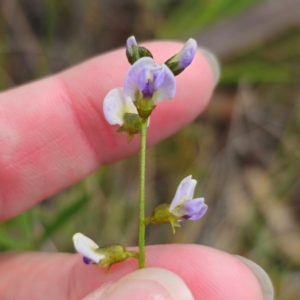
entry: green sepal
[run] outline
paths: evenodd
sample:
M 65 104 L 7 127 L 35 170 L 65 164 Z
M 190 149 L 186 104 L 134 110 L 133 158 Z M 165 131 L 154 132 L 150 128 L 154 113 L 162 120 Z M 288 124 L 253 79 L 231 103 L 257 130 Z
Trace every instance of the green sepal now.
M 140 48 L 136 45 L 132 45 L 131 49 L 129 50 L 131 51 L 127 51 L 126 49 L 126 54 L 128 61 L 131 65 L 139 59 L 139 52 L 138 48 Z
M 129 143 L 132 139 L 133 139 L 134 135 L 140 133 L 141 131 L 142 122 L 143 122 L 141 118 L 138 114 L 129 113 L 125 113 L 123 117 L 124 124 L 116 131 L 122 133 L 127 133 L 127 138 Z
M 147 122 L 148 117 L 150 116 L 152 112 L 155 108 L 156 107 L 155 105 L 152 109 L 146 110 L 138 108 L 137 108 L 139 115 L 142 119 L 142 122 L 145 122 L 143 123 Z
M 141 95 L 136 95 L 136 99 L 137 99 L 134 103 L 138 111 L 139 116 L 142 118 L 143 122 L 146 122 L 148 118 L 151 114 L 154 109 L 155 109 L 154 100 L 152 99 L 146 99 L 139 96 Z
M 139 58 L 146 57 L 154 58 L 153 57 L 152 53 L 147 49 L 148 48 L 143 47 L 139 47 Z
M 178 68 L 179 64 L 179 63 L 176 58 L 176 54 L 165 62 L 165 65 L 171 70 L 174 75 L 175 76 L 179 75 L 182 71 L 184 71 L 185 68 L 181 68 L 181 69 Z
M 100 247 L 98 249 L 94 250 L 105 257 L 97 264 L 100 267 L 106 267 L 106 274 L 108 274 L 110 268 L 113 264 L 121 262 L 127 260 L 127 259 L 132 257 L 138 259 L 139 254 L 137 253 L 139 252 L 132 251 L 128 251 L 123 245 L 119 244 L 114 244 L 112 245 Z
M 170 204 L 162 204 L 155 207 L 153 212 L 150 217 L 145 218 L 145 225 L 147 225 L 151 223 L 153 224 L 157 224 L 170 223 L 172 227 L 173 235 L 175 232 L 175 227 L 180 227 L 180 225 L 178 221 L 178 218 L 169 211 Z
M 128 61 L 131 65 L 135 63 L 138 60 L 143 57 L 149 57 L 153 58 L 153 56 L 151 52 L 146 48 L 144 47 L 140 47 L 136 45 L 132 45 L 131 50 L 129 51 L 126 50 L 126 54 Z
M 180 223 L 176 220 L 171 222 L 170 223 L 172 227 L 172 231 L 174 235 L 175 234 L 175 230 L 176 232 L 175 227 L 181 227 Z

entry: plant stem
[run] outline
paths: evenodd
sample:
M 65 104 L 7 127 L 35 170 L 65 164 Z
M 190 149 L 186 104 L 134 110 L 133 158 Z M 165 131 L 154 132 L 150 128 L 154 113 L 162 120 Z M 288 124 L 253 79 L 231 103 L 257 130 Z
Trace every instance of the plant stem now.
M 145 222 L 144 224 L 145 218 L 145 175 L 146 153 L 146 143 L 147 125 L 147 121 L 142 123 L 141 133 L 140 135 L 141 139 L 140 160 L 140 188 L 139 211 L 139 268 L 144 268 L 145 266 Z

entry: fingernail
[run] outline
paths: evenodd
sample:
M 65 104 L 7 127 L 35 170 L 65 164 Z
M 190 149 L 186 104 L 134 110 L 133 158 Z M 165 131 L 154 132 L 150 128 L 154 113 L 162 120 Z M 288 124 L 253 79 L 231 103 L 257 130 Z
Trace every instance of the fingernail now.
M 243 263 L 253 272 L 259 283 L 263 293 L 263 300 L 273 300 L 274 298 L 274 291 L 273 286 L 271 280 L 265 271 L 258 265 L 252 261 L 243 257 L 236 255 L 234 256 L 237 258 Z
M 215 54 L 214 54 L 210 51 L 206 49 L 200 48 L 198 48 L 199 50 L 203 55 L 205 57 L 211 68 L 213 73 L 214 81 L 215 84 L 216 86 L 219 81 L 221 72 L 220 64 Z
M 167 270 L 159 268 L 145 268 L 133 272 L 125 276 L 118 281 L 101 287 L 84 298 L 86 300 L 111 300 L 115 299 L 130 300 L 140 299 L 147 300 L 153 299 L 162 300 L 194 300 L 191 292 L 183 280 L 176 274 Z

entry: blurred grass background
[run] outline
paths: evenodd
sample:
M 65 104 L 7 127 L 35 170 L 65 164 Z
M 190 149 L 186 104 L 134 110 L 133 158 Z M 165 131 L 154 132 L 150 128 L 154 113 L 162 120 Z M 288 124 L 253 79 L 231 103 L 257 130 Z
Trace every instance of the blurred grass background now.
M 54 73 L 105 51 L 124 45 L 127 37 L 134 34 L 139 41 L 156 38 L 185 40 L 191 36 L 195 37 L 201 46 L 210 48 L 219 55 L 223 70 L 221 81 L 206 111 L 191 124 L 170 138 L 148 151 L 147 164 L 147 213 L 151 213 L 154 206 L 160 203 L 172 200 L 178 184 L 184 176 L 191 174 L 198 180 L 196 195 L 204 196 L 209 206 L 209 211 L 203 219 L 197 222 L 185 222 L 175 235 L 171 235 L 170 225 L 162 225 L 158 230 L 151 225 L 147 230 L 147 244 L 168 243 L 195 243 L 210 246 L 249 258 L 263 267 L 271 277 L 275 287 L 277 300 L 300 299 L 300 171 L 300 137 L 300 21 L 298 0 L 275 1 L 241 0 L 185 0 L 84 0 L 1 0 L 0 5 L 0 89 L 4 90 Z M 128 246 L 137 244 L 138 232 L 138 206 L 138 156 L 136 155 L 102 168 L 84 180 L 37 205 L 15 218 L 0 224 L 0 250 L 74 251 L 71 238 L 75 232 L 81 231 L 102 245 L 118 242 Z

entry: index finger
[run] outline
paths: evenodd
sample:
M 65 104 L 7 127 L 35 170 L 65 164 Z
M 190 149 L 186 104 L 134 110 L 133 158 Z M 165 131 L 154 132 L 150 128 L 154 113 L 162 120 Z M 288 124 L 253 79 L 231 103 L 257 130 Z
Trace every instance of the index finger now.
M 105 96 L 112 88 L 123 86 L 124 78 L 129 67 L 123 48 L 97 57 L 61 73 L 1 94 L 0 103 L 0 220 L 4 220 L 17 214 L 39 201 L 83 178 L 102 165 L 132 154 L 138 151 L 139 138 L 135 137 L 131 143 L 126 143 L 126 137 L 116 133 L 116 127 L 109 125 L 104 118 L 102 108 L 102 103 Z M 214 85 L 213 71 L 204 55 L 198 52 L 193 62 L 182 75 L 177 77 L 177 91 L 175 99 L 159 103 L 158 107 L 152 115 L 148 138 L 149 145 L 159 142 L 187 124 L 201 112 L 207 103 L 212 93 Z M 181 49 L 182 44 L 171 42 L 154 42 L 146 45 L 154 55 L 156 62 L 163 62 Z

